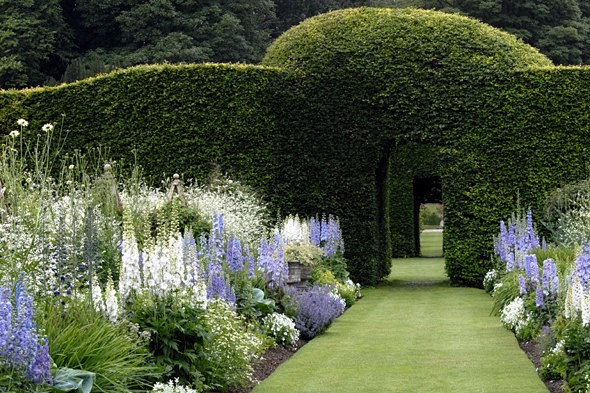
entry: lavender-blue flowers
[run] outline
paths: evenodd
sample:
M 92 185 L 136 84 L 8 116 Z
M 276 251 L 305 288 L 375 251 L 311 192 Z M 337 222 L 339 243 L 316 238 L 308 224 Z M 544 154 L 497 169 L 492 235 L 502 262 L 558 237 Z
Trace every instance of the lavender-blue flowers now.
M 17 283 L 15 297 L 13 305 L 11 289 L 7 287 L 0 287 L 0 365 L 6 367 L 12 372 L 19 373 L 22 377 L 30 380 L 38 384 L 45 383 L 51 383 L 50 366 L 47 339 L 39 337 L 34 320 L 33 307 L 33 298 L 26 290 L 21 278 Z
M 526 255 L 524 258 L 525 267 L 525 271 L 528 279 L 531 283 L 535 284 L 539 283 L 539 270 L 538 263 L 537 259 L 535 255 Z
M 505 263 L 507 273 L 516 269 L 528 269 L 523 257 L 528 254 L 540 247 L 540 240 L 533 227 L 532 213 L 529 208 L 525 219 L 511 219 L 506 227 L 505 221 L 500 221 L 500 233 L 498 237 L 494 239 L 494 251 L 502 263 Z
M 316 285 L 296 295 L 295 300 L 297 304 L 296 311 L 296 326 L 300 331 L 302 336 L 308 338 L 312 338 L 322 332 L 340 315 L 344 312 L 345 306 L 344 300 L 332 292 L 331 287 L 326 285 L 322 286 Z
M 241 243 L 239 239 L 233 236 L 232 235 L 228 241 L 226 256 L 226 262 L 230 272 L 235 273 L 241 273 L 244 269 L 244 260 L 242 248 Z
M 555 263 L 552 259 L 548 258 L 543 262 L 542 285 L 543 290 L 545 295 L 557 294 L 559 285 L 559 280 Z
M 574 273 L 574 277 L 578 277 L 582 286 L 583 290 L 586 291 L 590 282 L 590 243 L 583 246 L 581 254 L 577 257 L 576 261 L 576 265 Z

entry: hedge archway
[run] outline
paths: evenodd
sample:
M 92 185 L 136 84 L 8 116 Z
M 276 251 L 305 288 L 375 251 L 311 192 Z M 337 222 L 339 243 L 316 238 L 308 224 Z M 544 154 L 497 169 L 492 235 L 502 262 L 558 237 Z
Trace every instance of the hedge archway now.
M 510 80 L 518 72 L 552 66 L 551 62 L 536 50 L 513 36 L 470 18 L 438 12 L 413 9 L 355 8 L 328 13 L 307 20 L 283 34 L 268 50 L 262 64 L 283 68 L 297 76 L 306 106 L 299 106 L 301 122 L 292 122 L 291 129 L 314 129 L 308 133 L 320 139 L 328 135 L 336 144 L 317 147 L 317 140 L 302 142 L 310 155 L 320 159 L 331 169 L 305 182 L 310 192 L 319 195 L 323 177 L 338 176 L 340 180 L 335 189 L 320 194 L 336 201 L 327 209 L 339 211 L 346 218 L 347 242 L 352 245 L 355 276 L 365 282 L 373 282 L 388 274 L 391 254 L 411 254 L 397 249 L 413 242 L 413 235 L 402 233 L 415 225 L 407 205 L 398 211 L 406 199 L 411 201 L 411 182 L 419 171 L 441 172 L 445 203 L 445 249 L 448 272 L 453 283 L 481 286 L 481 279 L 489 266 L 489 255 L 494 227 L 502 216 L 497 213 L 507 205 L 514 206 L 519 189 L 513 184 L 516 177 L 494 167 L 492 151 L 476 157 L 474 146 L 493 136 L 488 127 L 479 128 L 486 119 L 482 110 L 505 89 L 511 89 Z M 497 171 L 506 187 L 500 182 L 494 191 L 488 188 L 498 180 L 482 174 Z M 305 163 L 296 163 L 297 170 L 309 174 Z M 520 202 L 538 205 L 538 196 Z M 328 205 L 314 197 L 315 205 Z M 408 155 L 407 146 L 417 146 Z M 502 169 L 517 171 L 517 163 L 511 168 Z M 407 162 L 398 160 L 405 154 Z M 494 207 L 500 194 L 501 203 Z M 555 178 L 546 184 L 555 184 Z

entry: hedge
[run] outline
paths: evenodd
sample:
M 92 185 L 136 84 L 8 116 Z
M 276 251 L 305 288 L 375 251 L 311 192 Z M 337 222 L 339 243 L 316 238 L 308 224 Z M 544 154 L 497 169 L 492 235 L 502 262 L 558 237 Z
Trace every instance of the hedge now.
M 411 181 L 420 174 L 419 161 L 428 161 L 435 176 L 439 170 L 443 181 L 446 213 L 452 220 L 445 220 L 445 248 L 462 248 L 465 232 L 453 226 L 464 207 L 453 202 L 460 199 L 452 194 L 465 192 L 447 185 L 448 180 L 460 184 L 471 182 L 470 173 L 465 173 L 465 179 L 449 180 L 449 173 L 457 174 L 456 167 L 462 163 L 452 154 L 462 147 L 458 140 L 478 139 L 475 126 L 479 120 L 480 98 L 475 93 L 482 89 L 493 89 L 499 79 L 515 71 L 533 67 L 550 66 L 551 62 L 536 50 L 508 34 L 469 18 L 425 10 L 358 8 L 332 12 L 309 19 L 286 32 L 272 44 L 262 63 L 282 68 L 299 79 L 307 107 L 297 128 L 298 132 L 308 132 L 317 138 L 326 135 L 337 136 L 339 143 L 330 147 L 334 152 L 350 148 L 351 158 L 330 162 L 331 170 L 339 180 L 335 185 L 338 198 L 332 206 L 340 206 L 350 227 L 346 241 L 355 243 L 352 256 L 356 278 L 364 282 L 374 282 L 389 273 L 390 255 L 414 255 L 415 238 Z M 457 265 L 482 264 L 479 260 L 467 259 L 484 249 L 488 252 L 487 243 L 470 245 L 471 256 L 447 252 L 447 268 L 453 282 L 478 285 L 478 279 L 468 266 L 464 277 Z M 401 155 L 406 145 L 427 146 L 422 155 L 418 149 L 405 167 L 388 163 Z M 307 151 L 314 149 L 315 140 L 300 138 Z M 367 165 L 355 169 L 353 162 L 358 156 Z M 322 182 L 322 178 L 311 175 L 306 184 Z M 435 156 L 440 162 L 432 162 L 432 151 L 441 152 Z M 376 262 L 365 258 L 369 255 L 376 255 Z
M 20 91 L 5 91 L 0 94 L 0 126 L 5 130 L 13 129 L 17 118 L 21 117 L 30 121 L 29 131 L 37 132 L 43 123 L 52 122 L 60 125 L 63 119 L 67 135 L 63 140 L 65 154 L 79 148 L 84 151 L 101 146 L 109 148 L 111 156 L 130 164 L 136 159 L 151 182 L 156 185 L 165 178 L 177 172 L 185 179 L 205 180 L 217 167 L 263 191 L 273 189 L 277 163 L 274 151 L 276 121 L 272 105 L 276 91 L 280 91 L 285 79 L 279 70 L 264 67 L 216 64 L 175 66 L 165 65 L 136 67 L 58 87 L 38 88 Z
M 262 66 L 225 65 L 141 66 L 59 87 L 0 92 L 0 124 L 7 133 L 21 116 L 30 121 L 32 131 L 49 121 L 59 122 L 63 113 L 68 134 L 64 151 L 108 145 L 113 156 L 130 162 L 135 152 L 148 177 L 155 183 L 174 172 L 200 180 L 208 177 L 216 167 L 260 190 L 280 213 L 315 214 L 322 211 L 340 216 L 353 280 L 372 285 L 389 274 L 391 255 L 415 255 L 416 225 L 412 212 L 415 207 L 412 183 L 415 178 L 438 176 L 442 179 L 445 219 L 444 245 L 447 271 L 453 283 L 478 286 L 489 266 L 493 235 L 497 232 L 499 219 L 506 219 L 517 206 L 531 207 L 538 218 L 545 195 L 558 186 L 587 177 L 590 143 L 590 69 L 553 67 L 548 59 L 512 36 L 467 17 L 422 10 L 361 8 L 337 11 L 306 20 L 277 39 L 269 49 Z

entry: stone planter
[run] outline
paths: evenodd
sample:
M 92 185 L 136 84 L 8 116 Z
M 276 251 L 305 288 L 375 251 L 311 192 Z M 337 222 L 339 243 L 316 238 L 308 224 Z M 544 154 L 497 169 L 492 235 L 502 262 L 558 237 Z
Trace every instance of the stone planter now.
M 301 273 L 300 271 L 301 279 L 302 280 L 307 280 L 311 279 L 311 277 L 312 267 L 308 265 L 301 265 L 300 267 Z
M 287 261 L 288 267 L 288 274 L 287 281 L 286 279 L 287 284 L 292 284 L 297 283 L 301 281 L 301 270 L 302 264 L 298 262 L 294 261 L 289 261 L 288 263 Z

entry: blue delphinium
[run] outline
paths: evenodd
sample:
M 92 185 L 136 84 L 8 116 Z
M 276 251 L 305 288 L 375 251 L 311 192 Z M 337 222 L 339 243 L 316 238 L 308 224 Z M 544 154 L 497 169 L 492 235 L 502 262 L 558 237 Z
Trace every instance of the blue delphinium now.
M 33 298 L 26 289 L 21 279 L 17 282 L 14 303 L 12 297 L 12 292 L 9 287 L 0 286 L 0 367 L 6 368 L 8 372 L 14 373 L 37 384 L 51 383 L 50 360 L 47 339 L 39 336 L 36 327 L 33 310 Z
M 581 254 L 577 257 L 576 261 L 576 265 L 574 273 L 574 277 L 579 278 L 582 288 L 586 291 L 590 282 L 590 243 L 583 246 Z
M 555 262 L 550 258 L 543 261 L 542 286 L 545 295 L 556 294 L 558 293 L 559 281 L 559 276 L 558 278 Z
M 315 217 L 311 217 L 309 223 L 309 237 L 311 242 L 313 246 L 319 247 L 321 243 L 321 222 L 317 219 Z
M 539 237 L 534 231 L 531 211 L 529 208 L 525 219 L 511 219 L 507 226 L 504 221 L 500 221 L 500 235 L 494 239 L 494 251 L 501 262 L 505 264 L 507 273 L 517 269 L 527 269 L 525 261 L 525 256 L 541 246 Z
M 535 255 L 526 255 L 524 259 L 525 263 L 525 271 L 527 275 L 527 279 L 532 283 L 534 288 L 539 282 L 539 270 L 538 263 L 537 259 Z
M 232 273 L 241 273 L 244 269 L 244 261 L 243 252 L 240 240 L 232 235 L 228 241 L 227 247 L 226 258 L 226 262 L 229 269 Z
M 285 281 L 288 275 L 288 267 L 284 260 L 284 243 L 279 233 L 275 233 L 272 243 L 264 239 L 262 240 L 258 251 L 258 265 L 265 275 L 266 282 L 272 287 L 276 288 L 280 288 L 284 287 Z

